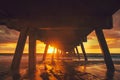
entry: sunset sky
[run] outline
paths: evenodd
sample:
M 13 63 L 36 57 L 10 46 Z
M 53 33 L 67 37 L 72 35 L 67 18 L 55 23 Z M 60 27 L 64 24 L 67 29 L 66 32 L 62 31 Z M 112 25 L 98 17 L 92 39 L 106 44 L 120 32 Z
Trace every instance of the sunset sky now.
M 110 52 L 111 53 L 120 53 L 120 10 L 116 12 L 113 16 L 113 29 L 109 30 L 104 30 L 104 32 L 106 39 Z M 0 26 L 0 53 L 14 53 L 17 41 L 19 36 L 19 32 L 15 31 L 16 30 L 9 29 L 5 26 Z M 94 32 L 93 32 L 86 38 L 88 38 L 88 42 L 86 42 L 84 43 L 85 49 L 87 53 L 101 53 L 101 51 L 99 46 L 98 41 Z M 43 53 L 45 45 L 43 42 L 37 41 L 37 53 Z M 28 38 L 26 44 L 24 51 L 24 53 L 28 53 Z M 79 52 L 81 52 L 81 50 L 80 46 L 78 46 Z M 51 48 L 49 52 L 52 52 L 53 48 Z

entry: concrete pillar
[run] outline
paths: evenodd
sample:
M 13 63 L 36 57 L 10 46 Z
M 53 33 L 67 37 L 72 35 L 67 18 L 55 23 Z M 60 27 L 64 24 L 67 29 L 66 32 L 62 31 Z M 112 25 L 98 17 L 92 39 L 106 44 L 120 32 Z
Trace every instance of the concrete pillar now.
M 50 44 L 46 44 L 43 56 L 43 60 L 41 61 L 45 61 L 48 49 L 49 45 Z
M 19 37 L 16 48 L 15 52 L 12 63 L 11 68 L 12 72 L 15 74 L 19 74 L 20 63 L 23 52 L 25 44 L 27 37 L 28 27 L 23 28 L 25 29 L 21 29 Z
M 36 44 L 35 31 L 34 29 L 30 29 L 29 32 L 29 76 L 34 76 L 34 74 L 36 70 Z
M 111 71 L 112 71 L 116 70 L 114 68 L 114 66 L 110 53 L 105 39 L 102 29 L 95 29 L 95 32 L 97 36 L 99 43 L 100 46 L 103 54 L 104 55 L 104 59 L 106 64 L 107 69 Z
M 85 61 L 88 61 L 85 50 L 83 43 L 81 41 L 80 45 L 81 45 L 82 52 L 84 56 Z
M 79 60 L 80 60 L 80 56 L 77 46 L 75 47 L 76 49 L 77 55 Z

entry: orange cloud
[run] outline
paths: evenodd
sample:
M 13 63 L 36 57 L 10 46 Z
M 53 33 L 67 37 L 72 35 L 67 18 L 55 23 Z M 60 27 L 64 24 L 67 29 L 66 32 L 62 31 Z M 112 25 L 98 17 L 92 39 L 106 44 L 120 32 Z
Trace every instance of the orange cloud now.
M 0 53 L 14 53 L 16 45 L 15 43 L 1 43 L 0 46 Z

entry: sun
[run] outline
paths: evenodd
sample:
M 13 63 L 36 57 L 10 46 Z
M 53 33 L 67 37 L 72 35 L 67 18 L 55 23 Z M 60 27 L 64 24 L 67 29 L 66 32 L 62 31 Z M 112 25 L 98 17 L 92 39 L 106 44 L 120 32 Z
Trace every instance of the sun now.
M 51 53 L 49 54 L 54 53 L 54 47 L 49 46 L 48 52 L 46 53 Z

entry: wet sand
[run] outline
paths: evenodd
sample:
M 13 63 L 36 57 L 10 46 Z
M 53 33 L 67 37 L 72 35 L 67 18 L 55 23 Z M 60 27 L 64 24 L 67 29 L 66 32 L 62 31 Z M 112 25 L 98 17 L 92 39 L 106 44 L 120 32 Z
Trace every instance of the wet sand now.
M 120 66 L 119 64 L 115 64 L 116 71 L 114 72 L 107 72 L 106 69 L 105 64 L 101 63 L 103 62 L 99 63 L 95 64 L 96 63 L 92 64 L 92 62 L 88 62 L 87 64 L 82 62 L 83 63 L 79 62 L 74 62 L 67 60 L 69 61 L 65 61 L 65 60 L 63 61 L 56 61 L 53 63 L 50 62 L 42 63 L 37 64 L 36 67 L 37 69 L 34 77 L 28 77 L 27 68 L 27 66 L 22 66 L 20 70 L 21 75 L 20 80 L 119 80 L 120 78 L 120 68 L 119 70 Z M 11 74 L 7 68 L 7 67 L 2 67 L 2 70 L 6 70 L 5 71 L 0 73 L 0 80 L 13 80 L 13 76 L 11 76 Z M 18 80 L 16 79 L 18 78 L 14 79 L 14 80 Z M 7 64 L 5 65 L 7 66 Z
M 10 59 L 8 60 L 0 61 L 0 80 L 119 80 L 120 78 L 120 62 L 118 61 L 114 62 L 115 66 L 115 72 L 110 72 L 106 70 L 106 67 L 103 61 L 89 61 L 86 63 L 83 61 L 79 61 L 63 60 L 57 60 L 53 62 L 49 61 L 43 62 L 45 63 L 37 61 L 36 69 L 36 73 L 32 73 L 35 75 L 32 77 L 28 76 L 28 68 L 27 61 L 28 63 L 27 59 L 22 59 L 21 63 L 20 74 L 21 76 L 20 77 L 16 75 L 13 76 L 11 72 L 10 71 L 10 67 L 11 61 Z

